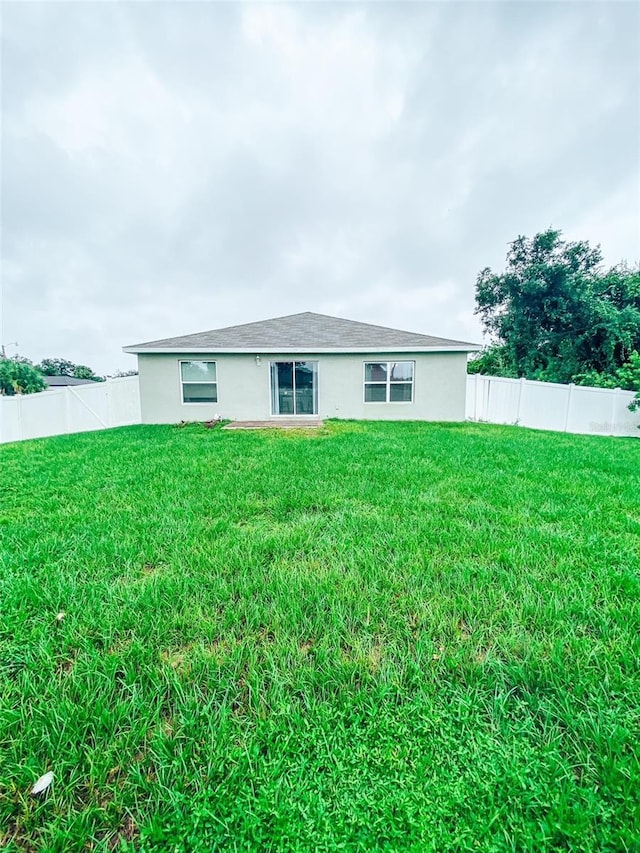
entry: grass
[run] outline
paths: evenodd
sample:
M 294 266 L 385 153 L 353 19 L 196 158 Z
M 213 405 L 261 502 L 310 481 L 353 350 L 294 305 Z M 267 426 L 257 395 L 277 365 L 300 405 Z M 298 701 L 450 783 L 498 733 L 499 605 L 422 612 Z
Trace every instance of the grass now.
M 335 422 L 314 433 L 230 432 L 192 427 L 137 427 L 0 446 L 0 846 L 10 850 L 274 851 L 640 851 L 640 494 L 640 441 L 553 434 L 483 425 L 375 424 Z M 30 785 L 48 769 L 56 773 L 52 789 L 30 797 Z

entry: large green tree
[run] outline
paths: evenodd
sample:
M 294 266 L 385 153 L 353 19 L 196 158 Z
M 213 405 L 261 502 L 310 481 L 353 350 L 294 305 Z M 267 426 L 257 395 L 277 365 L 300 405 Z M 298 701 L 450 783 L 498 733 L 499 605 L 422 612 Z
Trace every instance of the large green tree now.
M 587 241 L 565 242 L 559 230 L 550 229 L 531 238 L 520 236 L 510 245 L 505 271 L 498 274 L 486 267 L 478 276 L 476 286 L 476 311 L 494 342 L 471 364 L 471 371 L 560 382 L 580 381 L 580 376 L 593 375 L 614 377 L 640 347 L 640 269 L 633 269 L 624 264 L 604 271 L 599 247 L 592 248 Z

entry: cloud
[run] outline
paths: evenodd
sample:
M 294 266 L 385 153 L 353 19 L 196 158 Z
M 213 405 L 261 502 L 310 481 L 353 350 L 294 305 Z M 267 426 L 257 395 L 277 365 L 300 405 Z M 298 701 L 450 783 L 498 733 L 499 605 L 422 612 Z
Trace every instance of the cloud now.
M 637 260 L 640 219 L 638 187 L 640 136 L 640 72 L 635 60 L 640 9 L 627 3 L 363 4 L 78 4 L 54 3 L 5 4 L 3 8 L 2 97 L 3 340 L 20 340 L 20 352 L 35 359 L 61 354 L 105 372 L 131 365 L 121 345 L 303 310 L 315 310 L 435 334 L 479 340 L 481 331 L 473 312 L 475 276 L 483 266 L 502 267 L 509 240 L 555 225 L 570 238 L 601 242 L 607 261 Z

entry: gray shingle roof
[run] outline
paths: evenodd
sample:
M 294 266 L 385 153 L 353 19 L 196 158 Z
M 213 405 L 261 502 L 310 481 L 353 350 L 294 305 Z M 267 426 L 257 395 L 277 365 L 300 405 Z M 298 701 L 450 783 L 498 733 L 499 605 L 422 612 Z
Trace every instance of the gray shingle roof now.
M 200 352 L 221 351 L 270 352 L 374 351 L 443 350 L 473 351 L 479 348 L 471 343 L 409 332 L 308 312 L 183 336 L 153 341 L 125 347 L 125 352 Z
M 71 386 L 89 384 L 94 384 L 94 380 L 77 378 L 64 375 L 44 375 L 43 378 L 46 384 L 50 387 Z

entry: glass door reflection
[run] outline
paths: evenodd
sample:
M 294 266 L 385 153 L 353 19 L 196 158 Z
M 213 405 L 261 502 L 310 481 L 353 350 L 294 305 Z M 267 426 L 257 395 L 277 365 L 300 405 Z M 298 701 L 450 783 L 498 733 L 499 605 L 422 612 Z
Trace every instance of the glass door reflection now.
M 301 361 L 297 362 L 270 362 L 271 397 L 272 415 L 317 415 L 318 409 L 318 395 L 317 384 L 318 362 L 314 361 Z

